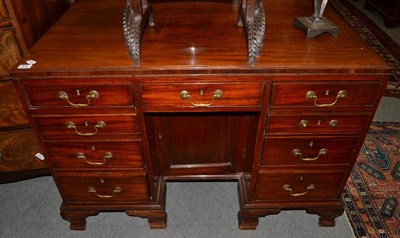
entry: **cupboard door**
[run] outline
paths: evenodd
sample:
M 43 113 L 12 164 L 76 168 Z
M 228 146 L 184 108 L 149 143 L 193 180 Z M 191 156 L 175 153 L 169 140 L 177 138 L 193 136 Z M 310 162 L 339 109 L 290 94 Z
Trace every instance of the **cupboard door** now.
M 226 113 L 183 114 L 175 113 L 177 114 L 156 115 L 147 117 L 147 126 L 152 125 L 151 131 L 155 133 L 149 137 L 156 139 L 157 148 L 151 148 L 151 150 L 156 150 L 164 175 L 198 175 L 205 174 L 209 175 L 218 174 L 228 174 L 238 172 L 242 172 L 245 168 L 249 168 L 252 161 L 252 152 L 254 148 L 258 118 L 258 114 L 234 113 Z

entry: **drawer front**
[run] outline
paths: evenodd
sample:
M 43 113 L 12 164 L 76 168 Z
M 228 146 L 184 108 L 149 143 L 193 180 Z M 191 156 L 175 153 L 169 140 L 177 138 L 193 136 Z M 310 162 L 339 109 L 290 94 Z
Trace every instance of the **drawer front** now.
M 337 82 L 309 83 L 275 83 L 273 86 L 271 102 L 272 107 L 332 107 L 342 107 L 365 106 L 372 107 L 374 103 L 379 91 L 382 86 L 379 81 L 375 82 L 363 82 L 345 83 Z
M 291 134 L 314 133 L 361 133 L 365 128 L 369 119 L 369 115 L 299 115 L 278 115 L 277 114 L 270 116 L 268 122 L 268 133 L 287 133 Z
M 263 201 L 290 201 L 313 200 L 338 199 L 340 195 L 340 190 L 344 180 L 345 172 L 334 172 L 324 171 L 312 172 L 306 171 L 298 172 L 288 173 L 263 172 L 259 173 L 256 191 L 256 200 Z
M 1 61 L 0 68 L 0 78 L 5 77 L 12 68 L 21 58 L 21 54 L 16 38 L 14 34 L 14 29 L 12 28 L 0 28 L 0 63 Z
M 24 125 L 28 125 L 29 123 L 24 112 L 12 82 L 10 81 L 6 81 L 4 82 L 0 82 L 0 128 L 18 126 Z
M 256 83 L 245 83 L 243 84 L 161 84 L 157 85 L 153 84 L 147 84 L 141 85 L 141 89 L 142 101 L 144 108 L 149 109 L 154 108 L 158 108 L 162 109 L 174 107 L 178 108 L 205 107 L 261 107 L 262 84 Z
M 57 169 L 107 169 L 130 168 L 143 168 L 144 164 L 141 151 L 141 146 L 140 141 L 109 141 L 105 142 L 81 142 L 77 143 L 73 142 L 62 143 L 58 142 L 46 142 L 47 154 L 50 158 L 54 168 Z
M 132 175 L 126 172 L 122 173 L 112 172 L 106 173 L 85 173 L 57 176 L 59 186 L 65 202 L 70 203 L 90 202 L 91 203 L 123 202 L 131 203 L 148 202 L 149 200 L 149 194 L 147 180 L 145 174 L 141 175 Z
M 339 136 L 341 137 L 269 137 L 265 138 L 262 164 L 263 166 L 274 165 L 299 165 L 322 164 L 349 164 L 354 156 L 354 150 L 359 138 L 357 136 L 349 137 Z
M 68 85 L 36 85 L 30 82 L 24 82 L 23 88 L 24 88 L 28 97 L 30 107 L 91 107 L 114 106 L 133 106 L 134 104 L 132 92 L 130 85 L 78 85 L 74 86 Z
M 32 130 L 27 129 L 25 130 L 21 130 L 4 132 L 0 132 L 0 171 L 6 172 L 15 171 L 19 171 L 42 168 L 47 168 L 46 164 L 42 161 L 36 158 L 35 155 L 39 150 L 36 139 Z
M 135 116 L 118 116 L 102 115 L 100 116 L 85 116 L 63 117 L 36 117 L 35 120 L 44 140 L 65 140 L 88 139 L 100 139 L 113 134 L 120 134 L 121 138 L 125 134 L 137 134 L 138 130 Z

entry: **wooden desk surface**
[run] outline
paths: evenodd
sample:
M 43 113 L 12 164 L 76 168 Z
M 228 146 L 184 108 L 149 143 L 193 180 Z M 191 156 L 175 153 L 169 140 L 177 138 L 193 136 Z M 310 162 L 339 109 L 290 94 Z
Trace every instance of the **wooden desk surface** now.
M 279 0 L 279 1 L 265 0 L 266 24 L 266 36 L 261 56 L 254 67 L 249 67 L 247 63 L 246 39 L 243 28 L 237 26 L 238 3 L 195 1 L 157 2 L 153 3 L 156 28 L 147 27 L 143 37 L 140 67 L 134 67 L 125 45 L 122 27 L 122 19 L 125 0 L 79 0 L 31 50 L 30 57 L 38 62 L 33 68 L 28 70 L 15 70 L 14 75 L 19 76 L 32 73 L 48 75 L 68 75 L 72 71 L 87 74 L 110 74 L 116 71 L 120 74 L 139 74 L 153 72 L 170 72 L 181 73 L 188 72 L 217 73 L 221 71 L 259 73 L 291 73 L 300 69 L 304 72 L 356 73 L 387 72 L 389 68 L 377 54 L 328 6 L 324 15 L 338 26 L 340 31 L 339 37 L 335 38 L 327 33 L 315 39 L 306 39 L 304 33 L 292 26 L 295 17 L 312 15 L 313 9 L 310 1 Z

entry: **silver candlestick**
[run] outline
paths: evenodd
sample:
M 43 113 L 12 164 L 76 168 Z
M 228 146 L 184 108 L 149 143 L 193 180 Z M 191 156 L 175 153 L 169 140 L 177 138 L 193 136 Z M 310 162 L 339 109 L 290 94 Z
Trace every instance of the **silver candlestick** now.
M 333 37 L 338 37 L 339 31 L 338 27 L 326 18 L 322 16 L 329 0 L 314 0 L 314 11 L 313 16 L 309 17 L 298 17 L 294 22 L 294 26 L 306 32 L 306 38 L 314 38 L 326 32 L 330 33 Z

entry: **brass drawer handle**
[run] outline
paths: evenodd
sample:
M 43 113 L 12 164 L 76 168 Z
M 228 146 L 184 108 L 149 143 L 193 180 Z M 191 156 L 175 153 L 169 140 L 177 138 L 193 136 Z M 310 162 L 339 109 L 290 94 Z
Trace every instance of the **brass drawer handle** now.
M 301 149 L 294 149 L 292 152 L 292 154 L 296 157 L 300 157 L 301 160 L 306 161 L 312 161 L 316 160 L 321 157 L 319 156 L 326 155 L 328 151 L 326 148 L 323 148 L 319 150 L 319 152 L 317 156 L 313 158 L 302 158 L 302 154 L 300 150 Z
M 289 184 L 285 184 L 284 186 L 283 184 L 283 188 L 284 190 L 289 192 L 291 196 L 295 197 L 302 196 L 306 195 L 309 191 L 310 190 L 311 190 L 315 189 L 315 185 L 313 184 L 308 185 L 305 192 L 299 193 L 293 193 L 293 190 Z
M 223 91 L 218 89 L 214 92 L 214 93 L 212 97 L 212 101 L 210 103 L 204 104 L 199 104 L 195 103 L 192 101 L 192 97 L 188 91 L 184 90 L 181 91 L 180 94 L 181 99 L 186 100 L 184 99 L 189 99 L 190 104 L 196 107 L 207 107 L 212 106 L 216 99 L 219 99 L 223 97 Z
M 86 95 L 87 103 L 83 104 L 77 104 L 73 103 L 70 101 L 67 93 L 63 91 L 59 91 L 58 93 L 58 97 L 59 99 L 67 101 L 71 106 L 78 107 L 82 107 L 89 106 L 91 102 L 90 100 L 93 99 L 98 99 L 100 96 L 98 92 L 94 90 L 92 90 Z
M 113 192 L 113 194 L 111 195 L 104 195 L 98 194 L 95 188 L 90 186 L 89 188 L 88 186 L 88 193 L 95 193 L 96 196 L 100 198 L 112 198 L 114 197 L 116 193 L 119 193 L 123 190 L 119 187 L 114 187 Z
M 299 123 L 299 127 L 304 128 L 306 128 L 307 127 L 309 122 L 307 121 L 309 120 L 301 120 Z
M 82 159 L 85 160 L 86 163 L 92 165 L 104 165 L 107 161 L 107 160 L 112 158 L 113 156 L 114 155 L 110 152 L 106 152 L 103 157 L 103 162 L 92 162 L 88 161 L 86 157 L 82 152 L 78 152 L 76 155 L 77 160 L 78 159 Z
M 329 126 L 333 127 L 337 127 L 338 123 L 338 121 L 336 120 L 332 120 L 329 122 Z
M 103 121 L 98 121 L 94 127 L 95 128 L 95 132 L 91 133 L 82 133 L 78 131 L 74 123 L 75 122 L 67 121 L 65 124 L 68 129 L 74 129 L 77 134 L 81 136 L 92 136 L 97 134 L 98 130 L 98 128 L 104 128 L 106 127 L 106 123 Z
M 304 128 L 308 127 L 309 123 L 308 120 L 301 120 L 298 124 L 300 128 Z M 332 120 L 329 122 L 329 126 L 332 127 L 337 127 L 338 123 L 339 123 L 338 120 Z M 320 120 L 317 125 L 320 125 L 320 121 L 321 122 Z
M 337 94 L 336 98 L 334 102 L 329 104 L 318 104 L 317 101 L 318 98 L 315 92 L 313 91 L 308 91 L 305 96 L 307 98 L 305 99 L 314 100 L 314 105 L 318 107 L 328 107 L 333 106 L 337 103 L 339 99 L 347 97 L 347 91 L 343 90 L 340 90 Z

